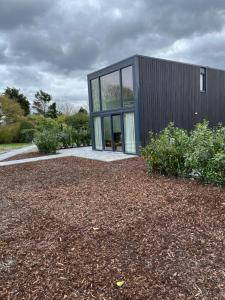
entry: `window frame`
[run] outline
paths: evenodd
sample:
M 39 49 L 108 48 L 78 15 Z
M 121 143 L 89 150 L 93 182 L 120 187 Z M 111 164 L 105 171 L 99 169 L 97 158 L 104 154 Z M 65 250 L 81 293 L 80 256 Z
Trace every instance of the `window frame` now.
M 134 68 L 133 64 L 127 64 L 129 65 L 121 66 L 118 69 L 112 70 L 111 71 L 92 78 L 90 80 L 91 94 L 90 92 L 91 99 L 91 103 L 90 107 L 91 109 L 91 113 L 107 112 L 114 111 L 124 110 L 131 109 L 135 109 L 135 97 L 134 88 L 135 90 L 134 83 Z M 102 97 L 101 82 L 101 78 L 107 75 L 117 72 L 118 71 L 119 72 L 119 76 L 120 92 L 120 100 L 119 98 L 120 106 L 116 108 L 114 108 L 104 110 L 103 108 Z M 132 72 L 133 90 L 133 105 L 129 107 L 124 106 L 123 99 L 123 90 L 122 81 L 123 83 L 122 76 L 122 70 L 127 68 L 130 67 L 132 68 Z M 92 90 L 92 86 L 91 82 L 96 79 L 98 79 L 99 98 L 100 104 L 100 110 L 96 111 L 94 111 L 93 99 Z

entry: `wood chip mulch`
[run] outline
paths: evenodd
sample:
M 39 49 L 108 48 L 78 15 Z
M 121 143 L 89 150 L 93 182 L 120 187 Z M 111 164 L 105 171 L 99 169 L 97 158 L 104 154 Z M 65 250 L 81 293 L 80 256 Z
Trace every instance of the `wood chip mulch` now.
M 14 300 L 41 299 L 73 299 L 81 300 L 98 299 L 102 300 L 187 299 L 225 299 L 225 190 L 216 187 L 200 185 L 192 181 L 153 176 L 149 176 L 144 162 L 139 158 L 107 163 L 71 157 L 20 165 L 1 167 L 0 175 L 0 299 Z M 122 286 L 117 286 L 118 280 Z
M 18 154 L 4 160 L 2 161 L 8 161 L 17 160 L 29 158 L 41 157 L 42 156 L 47 156 L 47 154 L 38 152 L 27 152 L 29 153 L 24 153 Z

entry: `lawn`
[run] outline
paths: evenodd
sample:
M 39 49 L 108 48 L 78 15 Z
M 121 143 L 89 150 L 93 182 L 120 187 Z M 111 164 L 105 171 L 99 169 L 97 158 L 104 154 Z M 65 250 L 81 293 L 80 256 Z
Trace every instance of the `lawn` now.
M 225 226 L 225 190 L 216 187 L 200 185 L 192 181 L 155 176 L 148 176 L 145 163 L 139 158 L 109 163 L 80 159 L 73 157 L 13 166 L 1 167 L 0 172 L 0 193 L 1 197 L 0 220 L 0 299 L 74 299 L 80 300 L 99 299 L 104 300 L 195 299 L 225 299 L 225 293 Z M 121 288 L 116 285 L 117 281 L 125 281 Z
M 32 144 L 22 143 L 13 143 L 9 144 L 0 144 L 0 152 L 3 152 L 16 149 L 31 145 Z

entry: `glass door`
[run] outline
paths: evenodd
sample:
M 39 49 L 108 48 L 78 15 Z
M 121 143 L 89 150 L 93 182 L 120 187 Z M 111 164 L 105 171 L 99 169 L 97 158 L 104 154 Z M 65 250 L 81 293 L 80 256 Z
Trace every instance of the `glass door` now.
M 134 113 L 124 113 L 124 135 L 125 151 L 126 153 L 130 153 L 134 154 L 136 153 L 136 149 L 135 132 L 135 126 Z
M 123 151 L 122 142 L 122 137 L 121 120 L 121 115 L 112 115 L 112 130 L 113 150 L 116 151 L 122 152 Z
M 104 137 L 104 149 L 107 150 L 112 150 L 112 137 L 111 124 L 111 120 L 110 116 L 107 116 L 103 118 Z

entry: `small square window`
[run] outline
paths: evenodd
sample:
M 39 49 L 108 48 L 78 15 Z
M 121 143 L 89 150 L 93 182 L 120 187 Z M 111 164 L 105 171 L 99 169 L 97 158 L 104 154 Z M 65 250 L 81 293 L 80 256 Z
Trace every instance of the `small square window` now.
M 202 92 L 206 92 L 206 68 L 201 67 L 200 70 L 200 91 Z

